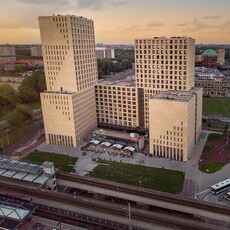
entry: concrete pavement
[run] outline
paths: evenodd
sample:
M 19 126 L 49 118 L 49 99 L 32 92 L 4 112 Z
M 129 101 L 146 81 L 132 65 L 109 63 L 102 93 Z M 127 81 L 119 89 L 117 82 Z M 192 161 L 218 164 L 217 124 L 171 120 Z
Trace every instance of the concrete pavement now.
M 87 156 L 82 156 L 83 151 L 79 148 L 75 148 L 59 146 L 55 146 L 46 144 L 45 142 L 36 147 L 39 151 L 59 153 L 60 154 L 65 154 L 71 156 L 78 157 L 78 161 L 76 163 L 74 168 L 78 174 L 84 176 L 94 169 L 98 164 L 92 161 L 92 158 L 96 158 L 99 157 L 100 159 L 109 160 L 132 164 L 137 165 L 141 165 L 158 168 L 162 168 L 174 170 L 181 171 L 185 173 L 185 179 L 182 193 L 180 194 L 189 197 L 195 197 L 195 194 L 208 189 L 212 185 L 216 183 L 225 179 L 230 178 L 230 164 L 227 165 L 220 170 L 216 173 L 212 174 L 206 174 L 198 170 L 198 163 L 203 149 L 207 140 L 208 134 L 214 132 L 210 131 L 202 131 L 201 135 L 198 142 L 193 150 L 188 162 L 181 162 L 168 159 L 154 157 L 150 157 L 142 153 L 135 153 L 133 158 L 109 155 L 108 153 L 101 153 L 87 152 Z M 87 143 L 83 143 L 82 146 L 83 146 Z

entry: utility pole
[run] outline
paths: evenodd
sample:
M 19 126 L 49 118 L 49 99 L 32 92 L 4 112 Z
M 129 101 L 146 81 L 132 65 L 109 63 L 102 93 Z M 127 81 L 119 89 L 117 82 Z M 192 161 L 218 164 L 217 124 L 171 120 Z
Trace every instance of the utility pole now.
M 132 230 L 131 215 L 131 210 L 130 203 L 128 203 L 128 212 L 129 226 L 129 230 Z

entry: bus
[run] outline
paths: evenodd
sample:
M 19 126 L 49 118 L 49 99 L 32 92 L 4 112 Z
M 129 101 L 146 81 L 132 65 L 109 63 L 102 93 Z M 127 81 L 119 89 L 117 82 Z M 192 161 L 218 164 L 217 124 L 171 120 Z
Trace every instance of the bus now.
M 230 202 L 230 193 L 229 191 L 226 195 L 227 200 L 229 200 Z
M 210 188 L 210 192 L 215 195 L 227 190 L 230 188 L 230 179 L 226 179 L 228 180 L 225 180 L 216 184 L 212 185 Z

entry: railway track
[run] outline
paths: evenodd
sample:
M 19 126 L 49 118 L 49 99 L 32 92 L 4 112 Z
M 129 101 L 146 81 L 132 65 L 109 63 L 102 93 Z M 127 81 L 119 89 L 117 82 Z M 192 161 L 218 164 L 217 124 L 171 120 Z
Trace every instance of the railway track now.
M 72 224 L 71 221 L 85 222 L 102 227 L 111 227 L 108 229 L 128 229 L 130 223 L 127 217 L 128 215 L 128 210 L 127 206 L 97 200 L 89 198 L 75 197 L 71 195 L 57 192 L 46 191 L 41 191 L 34 189 L 31 187 L 27 188 L 23 183 L 15 185 L 16 184 L 10 184 L 5 181 L 0 181 L 1 190 L 0 194 L 9 196 L 10 191 L 11 195 L 17 193 L 17 199 L 20 199 L 29 202 L 33 201 L 38 207 L 38 212 L 46 214 L 51 212 L 55 216 L 59 216 L 60 212 L 62 217 L 67 223 Z M 140 208 L 131 207 L 131 213 L 133 229 L 154 229 L 153 226 L 161 226 L 172 229 L 192 229 L 197 230 L 216 229 L 216 226 L 210 225 L 206 223 L 201 223 L 194 220 L 185 219 L 181 217 L 177 217 L 175 222 L 175 217 L 170 215 L 148 211 Z M 123 228 L 121 228 L 121 223 L 123 223 Z M 83 218 L 79 219 L 81 214 Z M 86 213 L 82 211 L 86 209 Z M 112 222 L 114 226 L 110 226 Z
M 178 205 L 189 206 L 189 207 L 199 209 L 221 213 L 221 214 L 225 214 L 230 216 L 230 208 L 226 206 L 215 204 L 193 199 L 180 196 L 162 192 L 154 191 L 149 189 L 145 189 L 137 187 L 120 184 L 103 180 L 91 178 L 85 178 L 80 176 L 58 172 L 57 175 L 57 179 L 60 179 L 74 182 L 81 183 L 88 185 L 119 192 L 129 194 L 140 196 L 143 198 L 149 198 L 164 201 L 169 203 L 173 203 Z

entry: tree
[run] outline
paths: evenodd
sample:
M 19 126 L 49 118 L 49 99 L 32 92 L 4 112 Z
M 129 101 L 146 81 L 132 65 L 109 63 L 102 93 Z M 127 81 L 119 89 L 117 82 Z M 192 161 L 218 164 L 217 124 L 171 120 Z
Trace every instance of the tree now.
M 0 109 L 1 113 L 4 109 L 10 109 L 15 108 L 16 104 L 19 102 L 18 95 L 14 88 L 8 84 L 2 84 L 4 85 L 0 85 Z
M 16 110 L 18 110 L 25 118 L 26 119 L 30 119 L 31 121 L 33 117 L 33 113 L 32 109 L 28 106 L 23 104 L 18 105 L 16 106 Z
M 40 97 L 40 92 L 44 91 L 46 87 L 45 84 L 45 79 L 44 72 L 40 71 L 37 71 L 33 73 L 31 77 L 28 77 L 22 81 L 18 89 L 20 98 L 23 103 L 27 103 L 32 102 L 39 101 Z
M 26 118 L 25 117 L 21 112 L 16 109 L 14 109 L 14 110 L 8 113 L 7 118 L 8 122 L 11 127 L 15 126 L 19 126 Z

